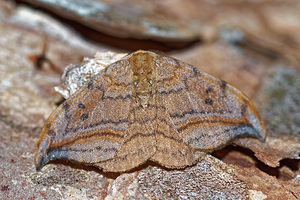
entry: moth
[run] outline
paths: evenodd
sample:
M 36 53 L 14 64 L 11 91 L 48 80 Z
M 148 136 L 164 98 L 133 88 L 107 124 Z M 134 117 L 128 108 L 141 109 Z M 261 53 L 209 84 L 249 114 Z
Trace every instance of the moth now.
M 229 84 L 210 75 L 198 71 L 195 67 L 173 58 L 156 54 L 152 52 L 140 50 L 130 54 L 111 64 L 83 86 L 56 109 L 47 120 L 41 132 L 35 157 L 35 164 L 38 171 L 51 160 L 62 159 L 97 167 L 110 172 L 123 172 L 134 168 L 149 160 L 156 162 L 163 166 L 170 168 L 182 168 L 194 164 L 208 153 L 221 148 L 233 141 L 235 138 L 249 136 L 264 141 L 265 135 L 264 125 L 258 112 L 249 99 L 241 92 Z

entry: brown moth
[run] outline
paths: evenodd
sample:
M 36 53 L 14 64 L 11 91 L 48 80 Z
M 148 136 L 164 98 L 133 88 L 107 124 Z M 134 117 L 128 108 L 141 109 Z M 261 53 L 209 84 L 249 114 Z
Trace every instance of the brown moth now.
M 226 83 L 205 73 L 200 72 L 192 66 L 170 57 L 158 55 L 152 52 L 144 51 L 137 51 L 110 65 L 99 73 L 95 78 L 83 86 L 52 113 L 43 127 L 38 143 L 35 159 L 35 163 L 38 170 L 51 160 L 64 159 L 76 162 L 99 167 L 105 171 L 120 172 L 127 171 L 142 164 L 149 159 L 169 168 L 182 168 L 194 164 L 208 152 L 221 148 L 237 137 L 246 136 L 255 137 L 263 141 L 265 136 L 265 130 L 258 112 L 248 98 L 238 90 Z

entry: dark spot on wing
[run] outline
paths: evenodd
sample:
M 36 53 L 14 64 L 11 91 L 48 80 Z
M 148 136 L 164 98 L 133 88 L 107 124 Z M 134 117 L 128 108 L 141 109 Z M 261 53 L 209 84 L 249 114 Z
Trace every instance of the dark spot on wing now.
M 221 89 L 224 90 L 225 90 L 227 86 L 227 82 L 223 80 L 221 80 Z
M 206 89 L 206 93 L 208 94 L 208 93 L 212 92 L 212 88 L 210 87 Z
M 88 114 L 82 114 L 80 118 L 82 121 L 86 120 L 88 118 Z
M 82 104 L 78 104 L 78 107 L 82 109 L 85 109 L 85 106 Z
M 88 83 L 88 84 L 87 88 L 90 89 L 94 88 L 93 87 L 93 80 L 90 80 Z
M 199 70 L 197 68 L 193 67 L 192 66 L 193 71 L 195 74 L 196 75 L 200 74 Z
M 213 101 L 212 99 L 208 98 L 206 100 L 205 98 L 205 103 L 209 105 L 212 105 Z
M 63 103 L 63 107 L 65 110 L 66 111 L 70 110 L 69 109 L 69 104 L 66 102 Z
M 241 107 L 241 114 L 243 117 L 247 117 L 245 115 L 247 107 L 246 103 L 245 105 L 244 103 Z

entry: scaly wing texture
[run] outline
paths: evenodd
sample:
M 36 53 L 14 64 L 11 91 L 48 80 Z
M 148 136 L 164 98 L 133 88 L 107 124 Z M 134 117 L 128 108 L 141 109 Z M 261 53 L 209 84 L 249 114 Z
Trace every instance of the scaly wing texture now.
M 124 58 L 128 63 L 133 74 L 134 93 L 133 94 L 129 115 L 129 123 L 124 142 L 116 156 L 106 161 L 98 163 L 97 166 L 101 168 L 105 171 L 126 171 L 136 167 L 146 161 L 155 153 L 156 147 L 155 129 L 153 127 L 153 120 L 155 120 L 157 111 L 156 104 L 156 96 L 153 92 L 152 80 L 153 74 L 153 57 L 146 52 L 136 52 Z
M 105 171 L 118 172 L 127 171 L 150 159 L 157 162 L 166 167 L 179 168 L 194 164 L 202 156 L 206 153 L 222 147 L 237 137 L 250 136 L 263 140 L 265 136 L 265 131 L 259 115 L 253 105 L 241 92 L 224 82 L 204 73 L 199 72 L 196 68 L 172 58 L 160 56 L 150 52 L 138 51 L 111 65 L 98 75 L 96 79 L 89 82 L 67 100 L 51 114 L 42 131 L 38 144 L 35 161 L 38 170 L 50 160 L 64 159 L 97 166 Z
M 114 157 L 119 151 L 121 146 L 125 139 L 129 125 L 129 115 L 133 92 L 132 83 L 132 75 L 125 61 L 121 61 L 115 65 L 108 68 L 101 74 L 97 80 L 92 80 L 86 84 L 54 111 L 48 119 L 42 131 L 38 144 L 38 149 L 35 161 L 38 170 L 48 162 L 55 159 L 65 159 L 77 162 L 91 164 L 100 162 Z
M 126 132 L 126 136 L 124 141 L 118 153 L 113 158 L 103 162 L 98 163 L 95 165 L 102 169 L 105 171 L 118 172 L 123 171 L 127 171 L 145 162 L 154 154 L 156 145 L 155 134 L 154 129 L 152 125 L 153 116 L 155 116 L 155 108 L 150 105 L 146 108 L 143 108 L 138 102 L 138 100 L 134 99 L 130 110 L 128 130 Z
M 264 140 L 265 132 L 259 115 L 254 107 L 247 97 L 236 89 L 226 83 L 207 74 L 199 72 L 196 68 L 172 58 L 166 57 L 161 57 L 156 61 L 157 65 L 157 78 L 158 84 L 157 88 L 158 92 L 161 96 L 165 111 L 169 117 L 173 125 L 173 130 L 168 132 L 173 132 L 177 134 L 176 138 L 181 140 L 190 147 L 207 152 L 220 148 L 237 137 L 248 136 L 252 136 Z M 177 159 L 179 164 L 181 159 Z
M 154 154 L 155 148 L 155 135 L 151 119 L 156 111 L 151 106 L 148 108 L 143 108 L 136 96 L 132 80 L 133 73 L 127 60 L 125 59 L 111 65 L 100 75 L 96 81 L 89 82 L 59 107 L 54 112 L 47 121 L 41 134 L 36 155 L 36 165 L 38 169 L 51 160 L 60 159 L 64 159 L 97 166 L 105 171 L 119 172 L 129 170 L 139 165 L 147 160 Z M 153 98 L 150 98 L 149 103 L 154 104 Z
M 161 63 L 160 59 L 155 60 L 156 72 L 156 78 L 154 86 L 157 97 L 157 116 L 153 123 L 156 130 L 156 146 L 157 148 L 155 153 L 151 159 L 159 163 L 164 166 L 172 168 L 182 168 L 195 163 L 201 156 L 205 155 L 205 153 L 193 150 L 193 148 L 184 143 L 183 139 L 179 133 L 173 121 L 169 111 L 173 105 L 173 110 L 181 109 L 188 109 L 190 105 L 189 101 L 188 104 L 182 105 L 182 99 L 186 99 L 187 94 L 184 92 L 177 91 L 178 79 L 175 74 L 175 67 L 176 63 L 170 67 L 166 62 Z M 180 106 L 177 108 L 175 107 Z

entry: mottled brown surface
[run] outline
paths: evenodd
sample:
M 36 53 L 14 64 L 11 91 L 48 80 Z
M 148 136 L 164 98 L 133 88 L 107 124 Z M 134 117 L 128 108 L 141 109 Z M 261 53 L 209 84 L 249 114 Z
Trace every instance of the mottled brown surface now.
M 35 127 L 38 121 L 42 125 L 43 118 L 49 115 L 49 110 L 53 109 L 54 93 L 53 87 L 59 83 L 59 75 L 56 71 L 62 71 L 61 67 L 51 68 L 48 62 L 42 62 L 38 65 L 36 61 L 41 56 L 46 57 L 56 66 L 60 66 L 65 65 L 69 62 L 77 62 L 82 58 L 80 54 L 67 52 L 71 49 L 65 46 L 57 40 L 53 38 L 48 40 L 49 43 L 45 55 L 42 55 L 43 49 L 43 44 L 45 41 L 45 36 L 34 31 L 11 24 L 1 22 L 0 25 L 0 48 L 1 54 L 0 67 L 1 71 L 0 78 L 2 82 L 2 88 L 0 92 L 0 101 L 1 113 L 7 121 L 23 126 L 30 127 Z
M 286 158 L 291 159 L 300 159 L 300 153 L 299 135 L 300 131 L 300 109 L 299 105 L 300 99 L 300 76 L 299 72 L 289 67 L 273 67 L 264 74 L 260 89 L 257 92 L 256 97 L 256 101 L 260 108 L 262 115 L 265 120 L 268 136 L 264 144 L 257 143 L 255 140 L 249 140 L 241 139 L 235 142 L 237 144 L 249 148 L 255 152 L 255 156 L 266 164 L 273 167 L 277 167 L 280 165 L 279 161 Z
M 97 166 L 105 171 L 110 171 L 114 172 L 127 171 L 140 165 L 150 159 L 164 166 L 172 168 L 182 168 L 193 164 L 206 153 L 222 147 L 236 138 L 247 135 L 264 140 L 265 132 L 261 118 L 252 104 L 242 93 L 225 82 L 200 72 L 195 68 L 172 58 L 145 51 L 137 51 L 110 65 L 97 75 L 97 77 L 86 84 L 54 111 L 46 122 L 41 134 L 36 155 L 36 165 L 38 170 L 51 160 L 64 159 Z
M 201 25 L 202 43 L 196 44 L 193 48 L 183 49 L 170 55 L 198 68 L 200 71 L 207 72 L 234 85 L 250 97 L 258 108 L 267 127 L 267 137 L 264 146 L 245 138 L 240 145 L 251 149 L 229 146 L 216 151 L 212 159 L 219 162 L 207 160 L 186 169 L 168 170 L 161 166 L 147 167 L 156 163 L 146 163 L 130 173 L 112 174 L 103 172 L 95 168 L 58 161 L 45 166 L 40 172 L 36 172 L 34 164 L 34 152 L 39 133 L 44 122 L 60 101 L 52 86 L 59 84 L 59 74 L 53 70 L 49 62 L 55 63 L 56 69 L 63 70 L 63 66 L 81 61 L 82 54 L 92 56 L 97 43 L 91 45 L 83 40 L 83 45 L 76 46 L 79 38 L 71 31 L 64 32 L 65 26 L 52 19 L 44 22 L 45 16 L 32 10 L 27 10 L 13 5 L 12 1 L 0 0 L 1 37 L 0 58 L 0 105 L 0 199 L 112 199 L 117 197 L 127 199 L 163 199 L 167 198 L 180 199 L 214 198 L 231 199 L 235 197 L 246 198 L 245 189 L 250 199 L 300 199 L 299 148 L 299 99 L 299 21 L 299 0 L 284 0 L 274 1 L 268 0 L 226 1 L 156 1 L 149 7 L 141 7 L 160 11 L 163 16 L 171 16 L 171 20 L 183 19 L 186 24 L 191 22 L 197 26 Z M 123 47 L 134 49 L 147 49 L 147 41 L 141 40 L 136 45 L 132 39 L 105 38 L 116 46 L 123 42 L 127 42 Z M 84 27 L 81 32 L 90 38 L 99 38 L 98 33 L 93 35 Z M 42 55 L 45 44 L 45 32 L 50 42 L 46 47 L 46 56 Z M 41 70 L 36 70 L 34 62 L 43 60 Z M 214 182 L 227 187 L 220 187 L 216 195 Z M 217 170 L 222 166 L 231 171 Z M 198 172 L 191 177 L 188 172 L 194 171 Z M 231 179 L 224 179 L 219 176 L 221 172 L 226 177 Z M 172 50 L 169 45 L 161 49 Z M 146 196 L 142 195 L 144 190 L 149 191 Z M 27 13 L 37 14 L 30 18 Z M 63 29 L 54 29 L 57 24 Z M 34 17 L 44 20 L 37 22 Z M 141 33 L 140 38 L 145 37 Z
M 268 169 L 264 166 L 258 161 L 236 150 L 237 149 L 231 149 L 222 160 L 231 165 L 235 170 L 235 174 L 239 179 L 244 181 L 249 187 L 249 192 L 251 199 L 270 199 L 274 200 L 279 198 L 284 199 L 297 199 L 299 196 L 299 192 L 300 187 L 299 180 L 287 181 L 280 180 L 278 177 L 280 177 L 280 172 L 273 168 Z M 272 176 L 264 172 L 268 171 Z M 295 173 L 294 171 L 291 173 Z
M 63 3 L 52 1 L 44 2 L 46 1 L 24 1 L 26 2 L 43 7 L 57 13 L 67 18 L 77 21 L 95 29 L 110 35 L 129 38 L 154 38 L 158 40 L 177 41 L 189 41 L 197 39 L 197 29 L 178 20 L 174 20 L 175 15 L 169 16 L 165 16 L 166 12 L 161 12 L 152 1 L 106 1 L 98 0 L 94 1 L 90 0 L 82 1 L 72 1 L 68 0 Z
M 179 59 L 192 65 L 200 71 L 208 73 L 218 78 L 226 81 L 230 83 L 246 94 L 250 99 L 255 94 L 260 83 L 262 77 L 266 70 L 268 66 L 260 60 L 256 59 L 252 56 L 243 52 L 243 50 L 236 47 L 227 43 L 214 42 L 208 44 L 198 45 L 182 52 L 177 52 L 170 54 L 175 58 Z
M 115 180 L 114 185 L 108 192 L 108 199 L 128 199 L 132 198 L 147 199 L 208 199 L 212 197 L 219 199 L 249 199 L 248 188 L 243 181 L 238 180 L 234 173 L 234 171 L 224 163 L 211 156 L 207 156 L 197 164 L 184 170 L 166 170 L 156 167 L 150 167 L 134 173 L 121 175 Z
M 179 1 L 167 0 L 163 1 L 157 0 L 152 1 L 144 0 L 120 0 L 108 1 L 104 0 L 88 1 L 68 1 L 68 4 L 63 4 L 53 1 L 46 2 L 38 0 L 26 0 L 26 2 L 43 7 L 59 15 L 81 23 L 100 31 L 119 37 L 142 38 L 167 41 L 176 39 L 185 41 L 197 38 L 204 41 L 210 41 L 218 39 L 227 40 L 245 46 L 247 49 L 256 51 L 261 56 L 266 56 L 275 60 L 283 60 L 299 70 L 300 40 L 298 33 L 300 29 L 299 20 L 300 16 L 299 12 L 300 4 L 298 0 L 276 0 L 278 1 L 268 0 L 259 1 L 253 0 L 242 1 L 236 0 L 210 1 L 204 0 L 191 0 Z M 136 48 L 142 48 L 143 43 L 139 43 Z
M 89 198 L 104 196 L 108 185 L 107 179 L 98 173 L 91 171 L 87 173 L 79 169 L 73 169 L 69 167 L 56 165 L 50 166 L 46 172 L 42 174 L 36 173 L 34 165 L 34 151 L 36 147 L 37 138 L 45 120 L 56 106 L 60 98 L 52 88 L 60 83 L 60 76 L 59 71 L 63 72 L 63 67 L 70 63 L 78 63 L 86 53 L 73 47 L 67 45 L 62 41 L 63 39 L 45 34 L 42 30 L 36 31 L 27 26 L 16 21 L 12 22 L 10 20 L 16 15 L 13 5 L 8 1 L 0 1 L 0 97 L 0 199 L 47 199 L 76 198 L 81 197 L 87 193 Z M 61 170 L 60 174 L 55 173 L 56 166 Z M 72 37 L 76 41 L 75 33 Z M 43 62 L 35 62 L 40 59 Z M 46 49 L 43 47 L 46 43 Z
M 281 200 L 282 199 L 297 199 L 299 196 L 296 191 L 299 191 L 300 187 L 299 183 L 297 184 L 292 184 L 284 182 L 279 180 L 274 177 L 271 177 L 267 174 L 261 171 L 254 167 L 249 168 L 237 167 L 236 168 L 236 176 L 241 180 L 245 182 L 248 186 L 252 195 L 259 195 L 271 200 L 276 200 L 279 196 Z M 259 198 L 255 198 L 253 199 L 257 199 Z
M 237 178 L 233 170 L 221 161 L 218 160 L 211 156 L 207 156 L 193 167 L 180 171 L 169 171 L 158 169 L 155 167 L 151 169 L 141 171 L 138 176 L 140 186 L 139 189 L 144 195 L 150 199 L 155 199 L 157 196 L 161 199 L 181 199 L 185 198 L 190 199 L 209 199 L 212 197 L 218 199 L 248 199 L 249 197 L 248 188 L 246 184 L 238 179 Z M 183 182 L 186 183 L 182 185 Z
M 299 93 L 299 78 L 300 76 L 298 71 L 289 67 L 273 67 L 269 60 L 257 60 L 257 55 L 250 53 L 243 48 L 238 48 L 227 44 L 214 43 L 207 45 L 201 45 L 182 53 L 176 53 L 171 55 L 196 66 L 199 70 L 207 72 L 219 78 L 230 81 L 249 96 L 254 98 L 254 104 L 258 106 L 266 123 L 268 136 L 264 144 L 252 139 L 238 139 L 235 144 L 251 149 L 260 160 L 269 166 L 276 167 L 280 165 L 279 161 L 285 158 L 295 159 L 299 159 L 300 144 L 299 143 Z
M 45 171 L 37 173 L 34 166 L 34 156 L 35 144 L 38 138 L 33 136 L 33 131 L 20 128 L 24 131 L 21 131 L 4 123 L 2 118 L 0 124 L 1 129 L 0 133 L 0 161 L 0 199 L 60 199 L 64 198 L 69 199 L 80 199 L 86 195 L 86 199 L 105 197 L 109 183 L 107 179 L 98 172 L 78 169 L 57 164 L 55 165 L 48 165 Z

